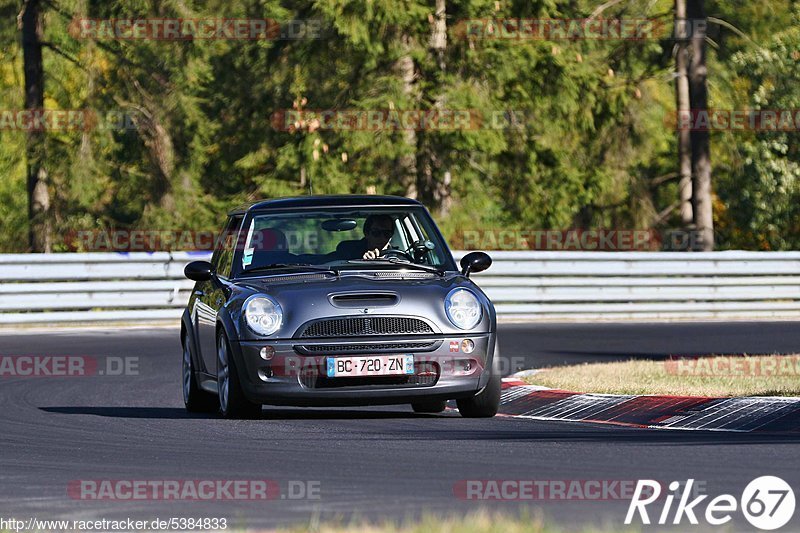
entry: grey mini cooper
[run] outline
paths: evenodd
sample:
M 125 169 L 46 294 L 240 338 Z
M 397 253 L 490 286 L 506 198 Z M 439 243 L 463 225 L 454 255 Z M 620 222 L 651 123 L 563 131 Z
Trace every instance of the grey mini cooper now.
M 196 283 L 180 326 L 183 351 L 183 398 L 188 411 L 220 411 L 223 416 L 234 418 L 257 417 L 263 404 L 303 406 L 337 406 L 410 404 L 417 413 L 443 412 L 447 400 L 455 399 L 462 417 L 490 417 L 496 415 L 501 393 L 495 310 L 489 299 L 469 278 L 469 274 L 487 269 L 492 261 L 483 251 L 466 254 L 457 268 L 449 248 L 426 209 L 418 201 L 392 196 L 312 196 L 264 201 L 231 211 L 210 262 L 196 261 L 186 265 L 185 275 Z

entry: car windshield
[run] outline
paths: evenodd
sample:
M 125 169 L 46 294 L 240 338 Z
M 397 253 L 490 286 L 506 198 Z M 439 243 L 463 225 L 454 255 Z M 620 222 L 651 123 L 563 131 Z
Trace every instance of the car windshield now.
M 394 208 L 332 209 L 326 210 L 255 213 L 246 220 L 240 240 L 244 244 L 236 262 L 237 274 L 283 268 L 288 269 L 295 265 L 336 268 L 335 270 L 373 268 L 397 268 L 409 263 L 445 270 L 455 270 L 452 256 L 430 217 L 423 208 Z

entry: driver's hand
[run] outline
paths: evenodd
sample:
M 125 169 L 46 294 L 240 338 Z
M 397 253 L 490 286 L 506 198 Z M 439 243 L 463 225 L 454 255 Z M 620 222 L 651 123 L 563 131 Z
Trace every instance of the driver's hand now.
M 377 249 L 369 250 L 363 255 L 363 259 L 367 260 L 371 260 L 376 259 L 380 257 L 381 252 L 380 250 L 376 248 Z

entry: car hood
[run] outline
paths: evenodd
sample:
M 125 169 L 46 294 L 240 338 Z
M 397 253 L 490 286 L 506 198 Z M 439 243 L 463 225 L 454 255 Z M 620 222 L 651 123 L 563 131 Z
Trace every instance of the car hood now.
M 281 305 L 284 314 L 281 332 L 274 337 L 285 338 L 293 337 L 300 327 L 309 321 L 329 317 L 356 316 L 413 316 L 425 319 L 438 334 L 465 334 L 465 332 L 452 325 L 445 313 L 444 302 L 449 291 L 459 287 L 469 289 L 477 296 L 483 307 L 483 315 L 480 323 L 470 332 L 479 333 L 493 332 L 495 328 L 495 315 L 493 306 L 483 292 L 468 278 L 457 273 L 450 273 L 442 277 L 434 275 L 429 277 L 423 272 L 402 275 L 396 271 L 383 270 L 357 273 L 344 272 L 338 277 L 314 274 L 295 276 L 268 276 L 239 281 L 237 285 L 244 290 L 243 297 L 259 293 L 269 295 Z

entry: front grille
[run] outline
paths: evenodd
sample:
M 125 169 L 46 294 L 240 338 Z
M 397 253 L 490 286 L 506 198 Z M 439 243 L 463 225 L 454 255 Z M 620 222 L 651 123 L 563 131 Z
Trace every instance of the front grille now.
M 433 330 L 425 321 L 416 318 L 402 317 L 346 317 L 320 320 L 306 325 L 299 335 L 300 338 L 327 338 L 361 336 L 384 335 L 433 334 Z
M 373 353 L 407 351 L 431 351 L 441 345 L 441 341 L 425 341 L 421 342 L 407 342 L 385 343 L 363 344 L 319 344 L 297 345 L 293 348 L 301 353 L 311 354 L 316 353 L 336 354 L 353 353 Z

